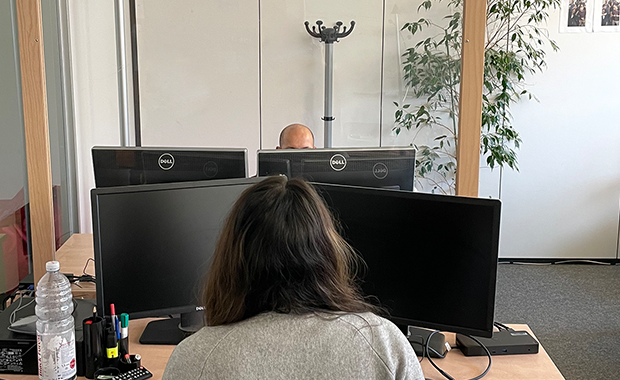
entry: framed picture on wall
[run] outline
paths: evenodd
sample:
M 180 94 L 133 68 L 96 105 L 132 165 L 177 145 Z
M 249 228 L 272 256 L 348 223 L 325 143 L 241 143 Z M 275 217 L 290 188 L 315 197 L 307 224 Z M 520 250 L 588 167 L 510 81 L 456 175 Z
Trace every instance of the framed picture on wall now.
M 594 17 L 593 28 L 595 32 L 620 32 L 620 0 L 594 0 L 594 10 L 593 15 Z
M 593 9 L 595 0 L 562 0 L 561 3 L 560 28 L 560 33 L 575 33 L 592 32 Z

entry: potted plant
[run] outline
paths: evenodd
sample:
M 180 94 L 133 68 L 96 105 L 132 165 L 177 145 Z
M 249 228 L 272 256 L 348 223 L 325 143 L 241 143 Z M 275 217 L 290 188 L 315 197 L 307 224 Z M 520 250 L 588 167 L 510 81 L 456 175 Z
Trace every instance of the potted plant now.
M 441 21 L 424 18 L 404 24 L 401 29 L 418 38 L 422 34 L 430 35 L 407 49 L 403 55 L 402 68 L 406 91 L 402 101 L 396 103 L 394 131 L 398 135 L 403 128 L 416 131 L 412 145 L 416 146 L 418 153 L 416 176 L 418 185 L 427 190 L 449 194 L 454 192 L 455 185 L 457 132 L 461 67 L 462 17 L 463 0 L 450 0 L 442 4 L 447 7 L 448 15 Z M 516 151 L 522 142 L 512 122 L 510 106 L 524 97 L 531 99 L 533 95 L 527 90 L 525 82 L 526 76 L 542 71 L 545 66 L 545 49 L 549 46 L 556 52 L 559 47 L 548 36 L 547 30 L 541 27 L 548 17 L 548 9 L 559 7 L 559 0 L 490 0 L 487 7 L 481 142 L 481 152 L 490 168 L 507 166 L 518 171 Z M 416 141 L 419 132 L 426 128 L 432 128 L 434 139 L 432 144 L 423 144 Z M 443 0 L 426 0 L 418 8 L 418 12 L 427 11 Z

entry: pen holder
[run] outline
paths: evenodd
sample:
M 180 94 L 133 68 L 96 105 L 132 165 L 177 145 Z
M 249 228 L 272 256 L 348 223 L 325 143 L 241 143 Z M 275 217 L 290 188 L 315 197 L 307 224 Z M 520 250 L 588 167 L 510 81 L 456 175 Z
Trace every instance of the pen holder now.
M 97 316 L 83 319 L 84 355 L 84 359 L 85 377 L 89 379 L 94 379 L 94 373 L 100 368 L 104 366 L 105 357 L 104 342 L 105 320 Z
M 130 355 L 130 362 L 128 363 L 123 359 L 119 360 L 118 365 L 119 370 L 123 373 L 127 372 L 133 369 L 139 368 L 141 365 L 141 359 L 140 355 Z
M 119 355 L 121 358 L 125 356 L 125 354 L 128 354 L 129 352 L 129 339 L 126 337 L 119 340 Z

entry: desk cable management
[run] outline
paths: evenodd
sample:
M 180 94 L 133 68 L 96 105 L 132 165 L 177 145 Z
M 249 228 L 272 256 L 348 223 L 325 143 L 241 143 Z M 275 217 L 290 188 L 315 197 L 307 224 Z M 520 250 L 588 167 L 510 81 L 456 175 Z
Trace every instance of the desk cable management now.
M 431 357 L 430 352 L 432 352 L 442 359 L 446 355 L 441 355 L 435 350 L 429 346 L 431 339 L 434 334 L 439 333 L 436 329 L 435 331 L 431 332 L 426 341 L 424 345 L 423 355 L 422 360 L 426 357 L 432 366 L 444 377 L 449 380 L 455 380 L 452 376 L 443 370 L 436 364 L 434 362 Z M 483 373 L 469 380 L 478 380 L 484 377 L 489 371 L 491 367 L 492 363 L 491 353 L 489 351 L 479 340 L 472 336 L 466 335 L 468 337 L 473 340 L 482 347 L 487 355 L 488 359 L 488 365 Z M 502 324 L 496 323 L 507 329 L 509 328 Z M 500 329 L 500 327 L 496 325 L 497 328 Z
M 94 259 L 91 258 L 87 259 L 87 260 L 83 269 L 82 275 L 78 276 L 73 275 L 71 274 L 67 274 L 66 276 L 72 284 L 77 285 L 75 286 L 81 287 L 79 282 L 90 282 L 95 283 L 95 276 L 93 275 L 88 274 L 86 271 L 89 264 L 92 260 L 94 263 Z

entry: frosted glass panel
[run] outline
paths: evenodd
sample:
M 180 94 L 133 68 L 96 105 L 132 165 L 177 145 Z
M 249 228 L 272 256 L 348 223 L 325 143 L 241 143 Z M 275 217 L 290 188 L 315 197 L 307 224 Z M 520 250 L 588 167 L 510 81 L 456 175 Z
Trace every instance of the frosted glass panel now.
M 182 2 L 162 2 L 138 1 L 136 9 L 140 79 L 142 146 L 207 147 L 248 147 L 250 161 L 250 172 L 254 172 L 256 151 L 259 147 L 260 128 L 259 109 L 258 31 L 258 4 L 239 1 L 216 1 L 186 0 Z
M 356 23 L 353 33 L 334 44 L 333 51 L 333 142 L 333 147 L 351 147 L 356 146 L 375 147 L 379 145 L 381 96 L 382 0 L 360 2 L 353 0 L 339 1 L 319 0 L 310 2 L 297 0 L 280 1 L 261 1 L 262 120 L 263 124 L 263 148 L 275 148 L 281 129 L 291 123 L 304 123 L 314 131 L 316 147 L 323 147 L 324 136 L 323 132 L 325 64 L 324 45 L 319 39 L 311 37 L 305 30 L 304 22 L 308 20 L 312 26 L 318 20 L 322 20 L 327 27 L 333 27 L 337 21 L 342 21 L 347 27 L 353 19 Z
M 422 6 L 422 1 L 386 0 L 385 33 L 383 119 L 382 140 L 384 146 L 400 146 L 412 144 L 418 148 L 416 187 L 419 191 L 442 193 L 453 193 L 455 184 L 454 172 L 455 158 L 455 138 L 458 122 L 458 107 L 460 75 L 460 50 L 454 48 L 453 44 L 460 43 L 460 21 L 456 26 L 457 37 L 447 47 L 441 40 L 445 34 L 443 28 L 449 25 L 449 20 L 445 18 L 463 9 L 448 8 L 446 2 L 433 1 L 431 9 L 427 10 Z M 411 114 L 410 130 L 401 124 L 400 134 L 394 128 L 399 126 L 397 113 L 400 108 L 402 112 L 401 120 Z M 424 41 L 438 42 L 438 47 L 430 47 L 431 54 L 425 54 Z M 418 121 L 430 118 L 431 122 L 417 125 L 413 115 L 419 116 Z M 426 116 L 417 110 L 431 110 L 435 106 L 435 111 Z M 406 25 L 417 22 L 419 26 L 409 30 Z M 428 86 L 416 85 L 420 81 Z M 422 19 L 431 21 L 429 26 Z M 412 58 L 415 53 L 420 59 Z M 434 61 L 434 65 L 426 64 Z M 434 159 L 428 159 L 436 155 Z

